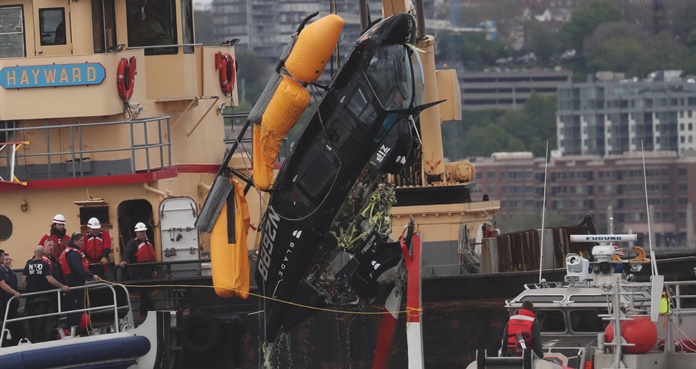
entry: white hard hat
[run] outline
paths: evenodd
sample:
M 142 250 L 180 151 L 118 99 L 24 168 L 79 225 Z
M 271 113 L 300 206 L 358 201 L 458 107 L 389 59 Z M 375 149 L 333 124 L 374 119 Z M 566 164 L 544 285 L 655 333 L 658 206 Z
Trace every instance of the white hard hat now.
M 141 231 L 146 231 L 147 229 L 146 225 L 142 222 L 140 222 L 136 224 L 134 229 L 136 232 Z
M 57 224 L 61 224 L 65 225 L 66 221 L 65 217 L 61 214 L 56 214 L 53 219 L 53 223 Z
M 91 217 L 93 218 L 90 218 L 87 224 L 88 227 L 92 229 L 100 229 L 101 227 L 99 220 L 95 217 Z

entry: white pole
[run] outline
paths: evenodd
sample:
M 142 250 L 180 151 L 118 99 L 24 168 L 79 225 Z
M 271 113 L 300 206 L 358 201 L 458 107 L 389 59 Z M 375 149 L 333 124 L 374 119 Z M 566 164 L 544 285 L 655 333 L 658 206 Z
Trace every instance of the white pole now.
M 658 274 L 655 257 L 654 251 L 652 245 L 652 234 L 650 216 L 650 211 L 648 199 L 647 184 L 647 174 L 646 170 L 645 157 L 643 145 L 643 141 L 641 139 L 641 145 L 642 157 L 644 176 L 644 188 L 645 196 L 646 212 L 646 216 L 648 228 L 648 243 L 651 261 L 651 270 L 653 276 Z
M 543 282 L 542 281 L 543 257 L 544 245 L 545 223 L 545 206 L 546 196 L 547 180 L 548 158 L 548 139 L 546 142 L 545 164 L 544 187 L 543 195 L 542 212 L 542 219 L 540 243 L 540 255 L 539 278 L 539 283 Z

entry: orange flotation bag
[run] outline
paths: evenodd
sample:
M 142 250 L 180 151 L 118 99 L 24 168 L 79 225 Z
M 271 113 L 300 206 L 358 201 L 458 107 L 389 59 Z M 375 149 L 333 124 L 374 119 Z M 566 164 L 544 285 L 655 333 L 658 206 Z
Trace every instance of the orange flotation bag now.
M 249 296 L 250 280 L 250 274 L 247 245 L 247 238 L 250 222 L 248 207 L 241 184 L 236 179 L 231 179 L 234 188 L 226 200 L 211 232 L 210 240 L 211 248 L 210 253 L 213 285 L 217 295 L 226 298 L 237 296 L 245 299 Z
M 282 74 L 281 80 L 262 116 L 261 123 L 254 124 L 253 141 L 253 155 L 254 183 L 257 188 L 264 191 L 271 188 L 273 178 L 274 164 L 280 149 L 281 142 L 288 132 L 295 124 L 309 104 L 310 100 L 309 92 L 296 81 Z
M 286 70 L 296 79 L 302 82 L 313 82 L 317 80 L 322 73 L 326 65 L 329 61 L 337 43 L 345 21 L 340 16 L 333 14 L 329 14 L 306 26 L 299 34 L 292 50 L 285 63 Z

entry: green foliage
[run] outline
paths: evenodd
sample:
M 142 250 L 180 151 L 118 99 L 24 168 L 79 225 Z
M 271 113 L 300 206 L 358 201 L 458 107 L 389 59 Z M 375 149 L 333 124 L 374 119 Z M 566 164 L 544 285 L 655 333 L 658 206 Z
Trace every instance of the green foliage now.
M 484 33 L 474 32 L 476 33 L 456 34 L 443 33 L 437 36 L 441 46 L 438 49 L 436 57 L 441 60 L 454 60 L 463 62 L 466 65 L 474 68 L 487 65 L 493 65 L 497 59 L 508 56 L 509 54 L 504 41 L 499 40 L 487 41 Z
M 598 26 L 604 23 L 619 21 L 621 18 L 621 12 L 608 0 L 595 0 L 587 6 L 577 10 L 572 15 L 570 21 L 563 26 L 561 30 L 561 35 L 564 41 L 564 45 L 566 49 L 574 49 L 578 52 L 582 54 L 585 38 L 591 35 Z
M 526 46 L 526 49 L 534 53 L 538 59 L 540 63 L 545 64 L 551 61 L 552 57 L 560 53 L 560 41 L 556 34 L 547 26 L 539 22 L 528 22 L 525 26 L 525 32 L 528 39 Z
M 636 26 L 620 22 L 613 22 L 600 25 L 586 41 L 587 66 L 593 71 L 611 70 L 625 73 L 629 76 L 643 77 L 655 70 L 675 68 L 680 67 L 680 62 L 684 57 L 686 50 L 684 46 L 680 44 L 672 37 L 665 33 L 652 36 L 644 32 Z
M 443 143 L 445 155 L 449 160 L 454 161 L 473 156 L 489 156 L 495 152 L 532 151 L 536 157 L 544 157 L 546 148 L 546 143 L 548 139 L 550 151 L 556 147 L 556 128 L 555 121 L 556 97 L 533 93 L 527 101 L 521 110 L 502 110 L 464 111 L 462 121 L 452 122 L 447 122 L 442 125 Z

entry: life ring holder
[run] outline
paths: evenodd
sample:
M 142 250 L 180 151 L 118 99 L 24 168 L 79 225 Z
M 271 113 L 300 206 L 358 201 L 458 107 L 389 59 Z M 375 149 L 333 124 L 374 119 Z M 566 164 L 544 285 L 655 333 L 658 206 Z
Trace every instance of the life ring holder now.
M 211 314 L 203 312 L 192 312 L 185 320 L 183 328 L 183 347 L 193 353 L 199 354 L 208 352 L 216 346 L 220 342 L 221 332 L 220 322 Z
M 219 73 L 219 79 L 221 88 L 223 92 L 226 96 L 231 94 L 235 86 L 236 80 L 237 63 L 233 57 L 228 53 L 223 54 L 222 52 L 218 52 L 215 56 L 216 69 Z
M 132 96 L 134 88 L 134 84 L 135 74 L 137 74 L 136 60 L 135 55 L 129 59 L 122 58 L 118 65 L 117 74 L 117 85 L 119 97 L 125 102 L 128 102 Z

